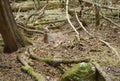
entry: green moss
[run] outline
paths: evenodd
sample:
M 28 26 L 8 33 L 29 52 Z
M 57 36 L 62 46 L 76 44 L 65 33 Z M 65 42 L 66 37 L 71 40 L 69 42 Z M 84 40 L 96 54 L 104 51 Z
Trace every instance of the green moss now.
M 22 70 L 26 72 L 30 75 L 36 79 L 36 81 L 45 81 L 45 80 L 42 75 L 35 72 L 34 71 L 32 67 L 28 66 L 24 66 L 23 65 Z
M 62 77 L 62 81 L 95 81 L 95 74 L 96 70 L 95 69 L 91 64 L 87 63 L 83 63 L 85 62 L 77 64 L 65 72 Z

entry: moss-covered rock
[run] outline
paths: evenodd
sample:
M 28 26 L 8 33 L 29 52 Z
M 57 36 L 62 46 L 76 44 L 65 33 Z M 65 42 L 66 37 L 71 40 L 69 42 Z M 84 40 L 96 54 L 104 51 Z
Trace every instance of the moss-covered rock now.
M 95 66 L 94 68 L 91 64 L 83 62 L 78 64 L 77 64 L 65 72 L 62 76 L 62 81 L 96 81 L 95 75 L 96 71 Z

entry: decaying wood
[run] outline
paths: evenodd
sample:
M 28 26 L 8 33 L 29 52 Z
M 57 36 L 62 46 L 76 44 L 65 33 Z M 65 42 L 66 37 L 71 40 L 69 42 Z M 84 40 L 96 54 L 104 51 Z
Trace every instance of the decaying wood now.
M 18 55 L 18 60 L 25 66 L 29 66 L 30 67 L 28 63 L 26 63 L 28 62 L 23 59 L 23 55 Z
M 67 20 L 65 19 L 58 19 L 60 20 L 55 20 L 47 21 L 43 21 L 34 23 L 34 25 L 40 25 L 53 23 L 62 22 Z
M 20 8 L 21 10 L 20 11 L 25 11 L 29 10 L 34 9 L 34 5 L 33 1 L 25 1 L 18 3 L 19 2 L 15 2 L 11 4 L 12 10 L 14 11 L 18 11 Z
M 112 6 L 101 5 L 101 4 L 94 2 L 86 0 L 81 0 L 84 2 L 97 6 L 101 8 L 113 10 L 120 10 L 120 8 L 118 6 L 117 8 Z
M 27 0 L 29 1 L 25 1 L 18 3 L 19 2 L 15 2 L 11 4 L 12 8 L 12 10 L 16 12 L 17 11 L 20 9 L 20 11 L 26 11 L 34 9 L 34 2 L 31 0 Z M 57 8 L 61 5 L 57 0 L 55 1 L 49 1 L 49 3 L 48 8 L 54 6 L 52 5 L 56 6 L 52 8 Z M 46 3 L 46 1 L 41 1 L 40 7 L 43 7 Z
M 31 17 L 35 15 L 39 15 L 38 18 L 40 18 L 40 16 L 44 14 L 45 8 L 46 8 L 48 4 L 46 4 L 39 12 L 35 11 L 34 13 L 30 14 L 26 20 L 26 26 L 27 24 L 27 23 Z
M 68 7 L 69 3 L 69 0 L 67 0 L 66 3 L 66 16 L 68 21 L 72 28 L 75 32 L 77 35 L 76 35 L 79 42 L 80 38 L 80 34 L 79 33 L 74 26 L 70 20 L 69 13 L 68 14 L 69 5 Z
M 76 18 L 80 25 L 87 34 L 93 38 L 95 38 L 106 45 L 107 46 L 113 51 L 114 51 L 116 55 L 118 58 L 118 63 L 120 60 L 120 56 L 115 48 L 113 47 L 107 42 L 93 35 L 87 31 L 87 30 L 82 24 L 78 18 L 77 13 L 76 14 Z
M 96 29 L 100 24 L 100 16 L 101 18 L 100 13 L 100 8 L 99 7 L 95 5 L 95 14 L 96 24 L 95 22 Z M 99 0 L 96 0 L 97 3 Z
M 18 59 L 24 66 L 23 65 L 21 69 L 26 72 L 30 75 L 35 78 L 36 81 L 45 81 L 44 77 L 40 74 L 35 72 L 33 69 L 28 63 L 25 59 L 24 60 L 22 55 L 18 55 Z
M 75 15 L 77 20 L 79 24 L 82 28 L 88 35 L 92 36 L 91 33 L 89 33 L 85 27 L 84 27 L 82 23 L 79 19 L 77 14 L 75 10 Z
M 120 57 L 119 54 L 115 48 L 113 47 L 107 42 L 103 40 L 99 39 L 101 42 L 102 42 L 115 52 L 116 56 L 119 58 L 118 63 L 120 61 Z
M 116 24 L 115 22 L 110 19 L 106 17 L 101 14 L 101 17 L 114 25 L 120 28 L 120 25 Z
M 21 28 L 26 31 L 31 32 L 43 34 L 45 33 L 39 30 L 29 29 L 31 28 L 27 27 L 28 26 L 21 23 L 17 23 L 17 25 L 20 29 Z
M 81 59 L 83 58 L 79 59 L 75 60 L 76 59 L 67 59 L 53 58 L 44 58 L 40 57 L 35 54 L 34 53 L 32 48 L 29 48 L 28 51 L 30 55 L 30 57 L 40 62 L 45 62 L 54 66 L 59 65 L 62 63 L 65 64 L 80 63 L 81 62 L 89 62 L 90 58 L 85 58 Z
M 104 72 L 98 63 L 94 62 L 93 63 L 93 64 L 96 68 L 99 74 L 103 77 L 105 81 L 112 81 L 110 77 Z
M 83 0 L 81 1 L 86 2 L 90 4 L 95 5 L 97 13 L 96 11 L 96 21 L 97 19 L 96 24 L 97 26 L 100 22 L 100 17 L 101 17 L 106 20 L 110 22 L 115 25 L 115 26 L 120 27 L 119 25 L 115 23 L 110 19 L 104 16 L 99 13 L 100 9 L 98 8 L 103 8 L 113 10 L 120 10 L 119 6 L 118 8 L 117 8 L 109 6 L 101 5 L 95 2 L 87 1 L 88 0 Z M 98 17 L 98 15 L 99 15 L 99 16 Z

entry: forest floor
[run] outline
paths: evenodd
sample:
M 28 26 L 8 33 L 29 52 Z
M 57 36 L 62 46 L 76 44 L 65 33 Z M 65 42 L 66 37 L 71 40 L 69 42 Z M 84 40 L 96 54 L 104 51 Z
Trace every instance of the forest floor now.
M 91 61 L 89 62 L 97 62 L 101 67 L 108 75 L 112 80 L 113 81 L 120 81 L 120 62 L 118 62 L 119 58 L 115 53 L 114 51 L 113 51 L 103 43 L 98 40 L 94 38 L 92 38 L 80 27 L 78 22 L 76 21 L 75 17 L 72 17 L 71 20 L 73 24 L 77 29 L 78 27 L 78 33 L 79 31 L 81 37 L 85 39 L 84 40 L 82 39 L 79 41 L 77 41 L 75 34 L 76 36 L 76 34 L 71 27 L 69 23 L 65 20 L 61 22 L 53 22 L 51 23 L 38 25 L 38 22 L 40 21 L 36 21 L 37 25 L 35 25 L 37 27 L 33 29 L 31 28 L 29 28 L 33 30 L 36 29 L 39 31 L 43 31 L 43 28 L 47 26 L 50 32 L 49 34 L 47 35 L 51 37 L 46 41 L 49 41 L 51 43 L 45 43 L 45 35 L 43 34 L 37 33 L 33 31 L 27 31 L 27 32 L 20 28 L 20 30 L 29 41 L 32 42 L 33 45 L 32 45 L 22 48 L 15 52 L 10 54 L 7 54 L 3 53 L 3 43 L 0 47 L 0 81 L 35 81 L 33 77 L 32 77 L 28 74 L 22 71 L 21 68 L 23 66 L 19 60 L 17 59 L 18 55 L 23 54 L 28 54 L 28 48 L 32 48 L 34 49 L 34 53 L 39 56 L 45 58 L 49 57 L 53 58 L 72 59 L 77 59 L 90 58 Z M 101 25 L 99 29 L 96 29 L 94 25 L 93 27 L 94 20 L 93 22 L 87 22 L 87 26 L 85 26 L 86 28 L 89 32 L 107 42 L 116 49 L 120 56 L 120 29 L 103 19 L 102 21 L 101 19 Z M 41 62 L 41 63 L 35 60 L 31 59 L 31 60 L 33 63 L 32 67 L 34 68 L 35 72 L 39 73 L 45 76 L 46 81 L 60 81 L 61 75 L 62 75 L 60 70 L 57 68 L 44 62 Z M 120 21 L 118 21 L 119 23 L 117 24 L 120 24 Z M 38 27 L 43 27 L 41 28 L 36 28 Z M 68 66 L 64 64 L 63 66 Z M 55 17 L 55 15 L 51 16 L 54 17 Z M 33 28 L 35 26 L 33 25 L 32 25 Z M 23 20 L 22 24 L 24 22 Z M 32 22 L 28 23 L 31 24 L 31 23 Z M 71 63 L 70 67 L 72 65 Z M 21 20 L 16 20 L 19 21 Z M 90 20 L 85 20 L 88 21 Z

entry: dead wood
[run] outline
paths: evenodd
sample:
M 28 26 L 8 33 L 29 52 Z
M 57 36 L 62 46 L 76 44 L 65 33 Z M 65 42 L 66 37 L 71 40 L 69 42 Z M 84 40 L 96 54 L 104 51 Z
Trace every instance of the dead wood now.
M 18 59 L 24 66 L 21 67 L 22 70 L 26 72 L 30 75 L 35 78 L 36 81 L 45 81 L 44 77 L 40 74 L 35 72 L 34 70 L 23 57 L 22 55 L 18 55 Z
M 43 21 L 34 23 L 34 25 L 39 25 L 42 24 L 40 25 L 47 24 L 54 23 L 66 21 L 66 19 L 58 19 L 60 20 L 55 20 L 47 21 Z
M 38 18 L 39 18 L 44 14 L 45 8 L 46 8 L 48 4 L 44 4 L 46 5 L 38 12 L 35 11 L 34 13 L 30 14 L 26 20 L 26 26 L 27 24 L 27 23 L 31 17 L 35 15 L 39 15 Z
M 69 0 L 67 0 L 66 3 L 66 15 L 68 22 L 72 28 L 75 32 L 77 37 L 77 40 L 80 41 L 80 34 L 79 33 L 72 23 L 70 19 L 68 11 L 69 11 Z
M 51 65 L 56 66 L 62 64 L 60 63 L 67 64 L 77 63 L 84 62 L 89 62 L 90 60 L 90 58 L 86 58 L 76 59 L 77 60 L 73 59 L 67 59 L 53 58 L 44 58 L 40 57 L 35 54 L 34 53 L 32 48 L 29 48 L 28 51 L 30 55 L 30 57 L 40 62 L 45 62 Z
M 29 25 L 25 25 L 21 23 L 17 23 L 17 26 L 22 29 L 29 32 L 40 33 L 38 34 L 43 34 L 45 33 L 39 30 L 29 29 L 31 28 L 27 27 Z
M 109 18 L 106 17 L 101 14 L 101 17 L 114 25 L 120 28 L 120 26 L 113 21 Z
M 84 2 L 88 3 L 92 5 L 94 5 L 101 8 L 113 10 L 120 10 L 120 8 L 119 7 L 109 6 L 104 5 L 91 1 L 85 0 L 81 0 Z
M 94 62 L 93 63 L 93 64 L 96 68 L 99 74 L 103 77 L 105 81 L 112 81 L 110 77 L 104 72 L 98 63 Z
M 93 38 L 94 38 L 103 43 L 113 51 L 114 51 L 117 57 L 118 57 L 118 61 L 116 62 L 119 62 L 120 60 L 120 56 L 116 49 L 113 47 L 107 42 L 103 40 L 98 37 L 95 36 L 90 33 L 89 34 L 89 30 L 88 32 L 87 30 L 83 25 L 78 18 L 78 16 L 76 12 L 75 15 L 76 13 L 76 18 L 79 24 L 87 34 Z
M 13 11 L 16 12 L 20 9 L 20 11 L 26 11 L 34 9 L 34 2 L 31 0 L 27 0 L 29 1 L 18 2 L 20 3 L 16 2 L 15 2 L 11 4 L 12 8 Z M 60 4 L 61 6 L 60 2 L 56 1 L 49 1 L 49 4 L 47 8 L 55 8 L 59 8 Z M 40 4 L 40 8 L 44 6 L 46 3 L 46 1 L 41 1 Z M 54 7 L 52 7 L 52 6 L 53 6 Z

